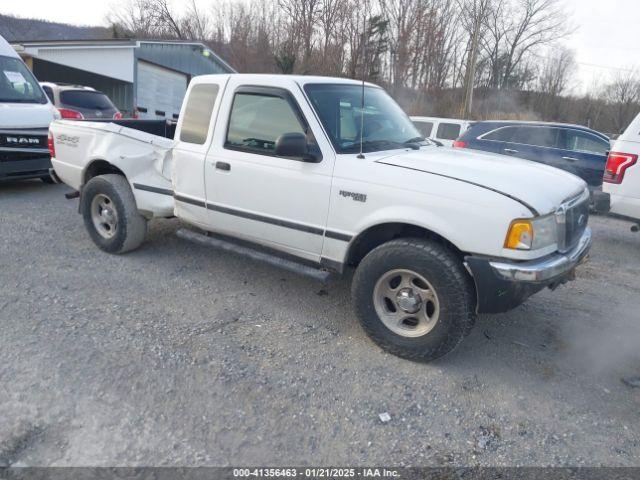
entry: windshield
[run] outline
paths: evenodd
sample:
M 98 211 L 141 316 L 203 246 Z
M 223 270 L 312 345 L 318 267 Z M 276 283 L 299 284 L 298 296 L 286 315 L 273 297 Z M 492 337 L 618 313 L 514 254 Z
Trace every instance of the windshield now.
M 338 153 L 357 153 L 360 148 L 360 139 L 362 135 L 363 152 L 369 152 L 403 148 L 410 142 L 419 142 L 424 139 L 405 113 L 383 89 L 376 87 L 365 87 L 364 119 L 361 118 L 362 87 L 358 85 L 332 84 L 307 84 L 304 88 L 325 129 Z
M 0 102 L 5 103 L 33 103 L 46 104 L 47 100 L 39 85 L 31 73 L 20 59 L 11 57 L 0 56 Z
M 101 92 L 89 90 L 65 90 L 60 93 L 60 102 L 66 105 L 81 108 L 95 110 L 110 110 L 115 109 L 115 107 L 107 96 Z

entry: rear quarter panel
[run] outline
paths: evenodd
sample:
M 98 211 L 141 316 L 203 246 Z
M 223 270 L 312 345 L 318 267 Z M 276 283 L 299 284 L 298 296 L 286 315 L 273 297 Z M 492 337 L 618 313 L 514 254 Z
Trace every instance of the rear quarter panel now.
M 135 188 L 139 185 L 171 191 L 172 187 L 170 179 L 173 141 L 110 123 L 102 123 L 63 121 L 52 122 L 50 129 L 54 139 L 56 156 L 51 160 L 56 173 L 64 183 L 77 190 L 82 190 L 86 170 L 94 161 L 105 161 L 123 172 L 131 186 L 139 209 L 153 216 L 173 216 L 174 201 L 172 196 L 159 194 Z

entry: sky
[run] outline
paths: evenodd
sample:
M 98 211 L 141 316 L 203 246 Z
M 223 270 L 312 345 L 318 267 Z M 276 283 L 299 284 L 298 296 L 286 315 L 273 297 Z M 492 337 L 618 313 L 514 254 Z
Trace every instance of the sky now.
M 574 88 L 576 94 L 591 87 L 594 81 L 602 83 L 617 73 L 632 69 L 640 70 L 640 29 L 638 25 L 640 18 L 640 0 L 560 0 L 567 13 L 567 21 L 576 28 L 572 36 L 563 43 L 573 50 L 577 61 L 577 83 Z M 16 1 L 0 0 L 0 13 L 9 14 L 26 17 L 36 17 L 52 21 L 84 25 L 104 25 L 112 4 L 122 0 L 22 0 Z M 217 0 L 198 0 L 204 6 Z M 180 0 L 175 0 L 174 5 L 179 6 Z

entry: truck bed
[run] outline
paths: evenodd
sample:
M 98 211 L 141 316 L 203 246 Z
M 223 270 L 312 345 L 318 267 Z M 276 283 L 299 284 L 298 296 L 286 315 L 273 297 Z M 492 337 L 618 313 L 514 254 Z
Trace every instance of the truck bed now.
M 149 217 L 167 217 L 173 215 L 174 205 L 171 180 L 173 139 L 168 137 L 176 127 L 164 121 L 132 120 L 94 121 L 59 120 L 51 123 L 50 130 L 54 142 L 55 152 L 52 163 L 59 178 L 65 183 L 76 190 L 80 190 L 86 181 L 88 171 L 102 164 L 114 167 L 123 173 L 132 187 L 139 210 Z M 146 186 L 145 190 L 135 187 L 138 185 Z
M 150 134 L 170 139 L 174 138 L 177 122 L 173 120 L 146 120 L 130 119 L 112 120 L 107 119 L 103 120 L 78 120 L 81 122 L 90 121 L 96 123 L 111 123 Z

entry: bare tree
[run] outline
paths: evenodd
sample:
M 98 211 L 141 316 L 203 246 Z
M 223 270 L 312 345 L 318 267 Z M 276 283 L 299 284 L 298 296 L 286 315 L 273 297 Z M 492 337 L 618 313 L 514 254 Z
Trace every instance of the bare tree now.
M 640 77 L 636 71 L 622 71 L 614 77 L 613 82 L 605 87 L 604 97 L 609 102 L 610 117 L 615 133 L 620 133 L 628 126 L 640 109 Z
M 571 31 L 567 23 L 566 16 L 562 10 L 558 0 L 519 0 L 500 17 L 503 21 L 504 45 L 504 54 L 500 60 L 502 64 L 499 88 L 520 87 L 517 74 L 519 67 L 521 70 L 528 54 L 537 47 L 548 45 L 567 36 Z
M 538 77 L 537 84 L 537 90 L 539 93 L 539 110 L 544 120 L 552 120 L 558 118 L 560 115 L 561 104 L 559 100 L 561 95 L 565 93 L 568 88 L 571 78 L 576 66 L 573 52 L 565 48 L 561 48 L 556 50 L 545 59 Z

